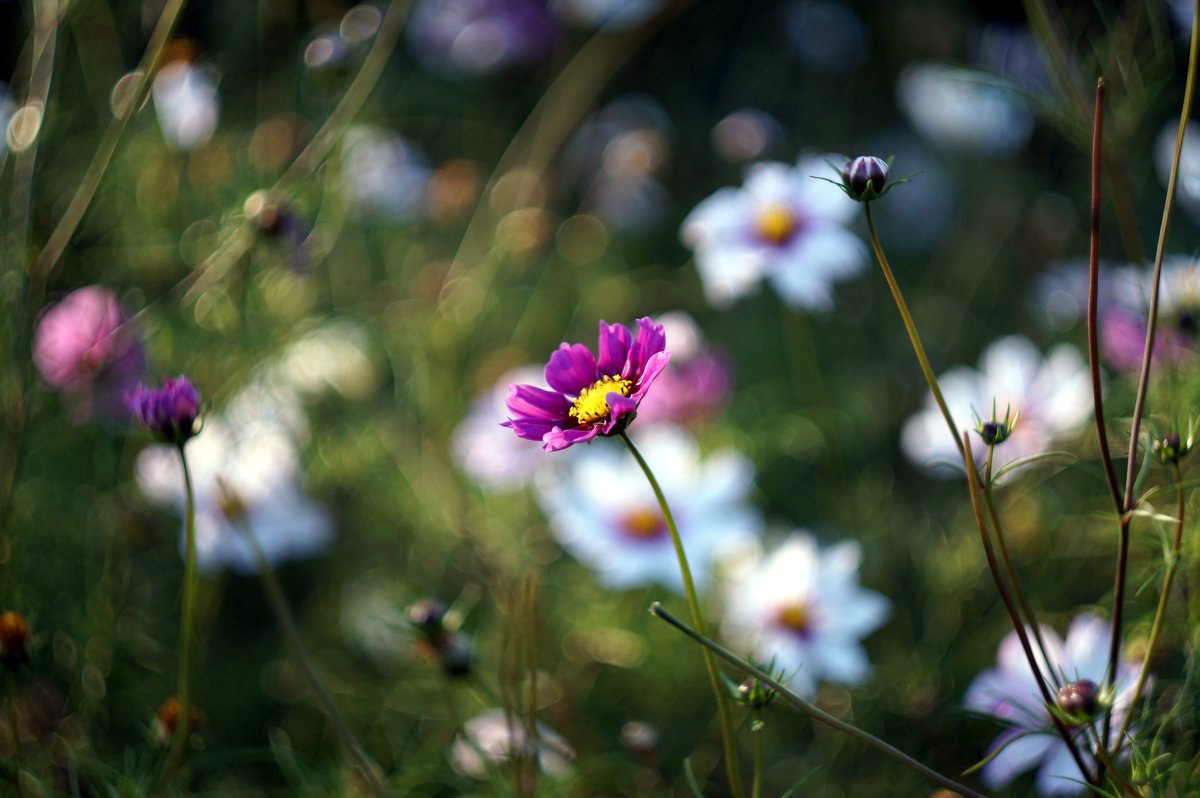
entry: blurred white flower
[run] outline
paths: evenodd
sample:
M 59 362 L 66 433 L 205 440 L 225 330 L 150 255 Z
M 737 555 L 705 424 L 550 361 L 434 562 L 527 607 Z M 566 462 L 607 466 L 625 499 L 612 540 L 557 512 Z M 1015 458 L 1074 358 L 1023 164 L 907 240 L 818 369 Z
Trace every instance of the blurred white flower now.
M 890 602 L 881 595 L 860 586 L 857 575 L 862 555 L 860 544 L 846 541 L 821 550 L 812 536 L 804 531 L 790 535 L 781 545 L 765 556 L 757 547 L 734 559 L 727 569 L 728 581 L 724 589 L 728 607 L 721 631 L 739 650 L 750 651 L 758 662 L 784 672 L 785 679 L 796 692 L 806 696 L 814 694 L 820 681 L 854 686 L 863 683 L 871 668 L 859 640 L 882 625 L 890 613 Z
M 768 279 L 777 291 L 791 306 L 822 310 L 833 307 L 833 283 L 850 278 L 860 272 L 868 261 L 864 243 L 844 227 L 857 210 L 857 205 L 836 186 L 814 178 L 833 176 L 824 157 L 803 157 L 795 168 L 781 163 L 757 163 L 750 168 L 742 189 L 724 188 L 700 203 L 684 220 L 681 231 L 682 242 L 695 251 L 696 262 L 707 297 L 716 306 L 726 306 L 750 292 L 761 279 Z M 830 160 L 837 164 L 845 160 L 831 155 Z
M 539 446 L 532 446 L 500 424 L 512 415 L 506 404 L 510 385 L 525 384 L 544 387 L 543 371 L 540 367 L 529 365 L 504 373 L 491 390 L 473 400 L 468 416 L 458 425 L 451 438 L 451 453 L 459 468 L 483 489 L 500 492 L 515 491 L 526 486 L 537 470 L 554 467 L 558 458 L 547 458 Z
M 330 389 L 350 398 L 363 398 L 370 395 L 377 383 L 378 376 L 370 357 L 366 331 L 356 323 L 345 320 L 335 320 L 326 323 L 302 335 L 286 347 L 279 357 L 264 368 L 264 380 L 278 390 L 293 390 L 303 395 L 315 395 Z
M 979 71 L 934 64 L 918 64 L 905 67 L 898 80 L 897 91 L 899 105 L 913 128 L 933 144 L 958 153 L 975 156 L 1004 156 L 1014 154 L 1025 146 L 1033 131 L 1033 117 L 1014 90 L 998 77 Z
M 417 58 L 429 68 L 450 75 L 480 75 L 515 65 L 535 63 L 549 57 L 557 43 L 560 33 L 557 23 L 543 4 L 533 0 L 418 0 L 412 11 L 406 34 L 409 44 Z
M 567 551 L 596 572 L 602 584 L 613 589 L 627 589 L 655 583 L 682 593 L 683 585 L 671 538 L 657 502 L 644 474 L 626 449 L 614 441 L 583 448 L 564 470 L 537 473 L 537 497 L 558 540 Z M 754 479 L 753 467 L 743 456 L 730 450 L 717 451 L 702 460 L 697 443 L 683 430 L 666 424 L 639 430 L 635 442 L 658 479 L 676 519 L 697 587 L 703 590 L 712 565 L 723 548 L 760 534 L 762 524 L 759 514 L 746 504 Z
M 1190 119 L 1186 125 L 1176 186 L 1176 196 L 1180 205 L 1193 222 L 1200 223 L 1200 123 Z M 1178 128 L 1178 122 L 1168 122 L 1161 131 L 1155 145 L 1154 155 L 1156 172 L 1163 186 L 1167 185 L 1173 160 Z
M 1077 433 L 1090 417 L 1093 404 L 1088 366 L 1074 347 L 1062 343 L 1043 358 L 1032 342 L 1022 336 L 1011 336 L 993 342 L 981 356 L 979 370 L 961 366 L 939 377 L 944 398 L 959 429 L 975 428 L 975 412 L 984 420 L 990 420 L 994 402 L 998 419 L 1003 420 L 1007 407 L 1020 417 L 1009 439 L 995 447 L 994 465 L 997 469 L 1014 460 L 1051 450 L 1054 444 Z M 902 448 L 911 462 L 943 477 L 961 473 L 962 463 L 946 423 L 931 395 L 922 411 L 909 418 L 902 429 Z M 976 436 L 971 443 L 977 462 L 986 459 L 986 448 Z M 949 464 L 953 469 L 935 467 Z
M 464 723 L 463 733 L 456 738 L 449 751 L 449 758 L 455 770 L 482 781 L 488 777 L 488 764 L 503 765 L 515 754 L 531 756 L 533 747 L 529 741 L 524 718 L 510 715 L 500 708 L 489 710 Z M 539 766 L 550 777 L 559 777 L 572 772 L 575 753 L 565 739 L 539 722 L 536 726 L 536 749 Z
M 1039 793 L 1048 796 L 1078 793 L 1087 787 L 1065 743 L 1054 727 L 1033 672 L 1014 631 L 1003 639 L 998 651 L 997 666 L 980 673 L 969 686 L 964 699 L 967 708 L 998 719 L 1008 727 L 991 745 L 989 754 L 999 751 L 982 769 L 982 779 L 991 788 L 1001 788 L 1009 784 L 1017 775 L 1040 765 L 1036 785 Z M 1035 650 L 1040 669 L 1053 693 L 1056 685 L 1087 679 L 1100 686 L 1104 683 L 1111 637 L 1110 623 L 1085 613 L 1072 621 L 1065 643 L 1051 628 L 1041 627 L 1048 662 Z M 1113 708 L 1113 728 L 1121 728 L 1134 689 L 1138 665 L 1137 661 L 1124 661 L 1119 664 Z M 1087 763 L 1092 762 L 1091 747 L 1084 725 L 1070 730 Z M 1101 732 L 1101 722 L 1092 723 L 1092 732 L 1097 738 Z
M 416 145 L 379 127 L 359 126 L 349 130 L 343 140 L 343 190 L 350 204 L 360 211 L 406 222 L 420 218 L 425 211 L 428 185 L 432 173 L 424 155 Z
M 154 77 L 152 92 L 156 112 L 165 140 L 174 148 L 185 151 L 207 142 L 217 127 L 220 109 L 220 100 L 215 86 L 207 74 L 184 61 L 172 61 L 162 67 Z
M 245 521 L 272 566 L 287 559 L 311 556 L 329 547 L 335 535 L 331 514 L 305 497 L 300 486 L 301 471 L 294 436 L 302 411 L 260 386 L 254 386 L 232 400 L 225 415 L 206 414 L 202 432 L 187 444 L 186 453 L 195 491 L 197 567 L 206 573 L 229 568 L 244 574 L 258 571 L 255 558 L 241 531 L 226 516 L 227 503 L 220 483 L 227 485 L 244 507 Z M 135 469 L 139 486 L 152 501 L 173 506 L 183 515 L 185 503 L 182 476 L 177 449 L 171 446 L 151 446 L 140 452 Z M 181 525 L 180 544 L 184 546 L 184 533 Z

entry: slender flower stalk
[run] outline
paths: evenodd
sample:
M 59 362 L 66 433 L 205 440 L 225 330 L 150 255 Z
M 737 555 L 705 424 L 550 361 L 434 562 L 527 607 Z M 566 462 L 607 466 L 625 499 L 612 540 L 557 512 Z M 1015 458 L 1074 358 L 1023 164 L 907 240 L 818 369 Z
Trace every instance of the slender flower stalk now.
M 739 657 L 704 634 L 689 627 L 656 602 L 650 608 L 652 614 L 674 627 L 718 657 L 777 692 L 787 702 L 815 720 L 857 739 L 916 772 L 938 785 L 958 793 L 967 798 L 986 798 L 985 795 L 947 777 L 918 761 L 886 742 L 824 711 L 802 698 L 766 672 Z
M 763 738 L 764 724 L 762 717 L 762 711 L 761 707 L 755 707 L 753 711 L 751 729 L 754 747 L 754 770 L 751 794 L 751 798 L 761 798 L 764 766 L 764 742 Z
M 1155 256 L 1152 285 L 1142 363 L 1130 434 L 1123 508 L 1119 529 L 1118 552 L 1114 586 L 1112 625 L 1107 681 L 1110 686 L 1116 682 L 1120 648 L 1130 532 L 1131 512 L 1136 507 L 1135 485 L 1140 428 L 1146 401 L 1158 315 L 1162 268 L 1166 240 L 1173 209 L 1185 133 L 1194 96 L 1198 60 L 1200 56 L 1200 0 L 1193 0 L 1193 17 L 1186 83 Z M 1111 727 L 1111 713 L 1105 717 L 1101 747 L 1108 747 Z
M 863 205 L 868 226 L 870 242 L 898 309 L 929 388 L 945 420 L 958 449 L 962 453 L 962 446 L 958 436 L 958 428 L 943 396 L 938 382 L 925 351 L 918 332 L 901 290 L 892 272 L 877 235 L 871 211 L 871 202 L 865 201 Z
M 1129 703 L 1130 711 L 1126 714 L 1121 727 L 1115 739 L 1118 748 L 1128 732 L 1132 722 L 1134 711 L 1141 699 L 1148 677 L 1151 663 L 1161 636 L 1173 582 L 1180 560 L 1184 524 L 1185 502 L 1181 468 L 1177 460 L 1173 465 L 1177 501 L 1175 531 L 1171 549 L 1167 559 L 1167 566 L 1151 631 L 1132 696 Z
M 265 598 L 286 643 L 297 663 L 302 674 L 329 718 L 344 749 L 363 782 L 376 798 L 388 798 L 388 793 L 371 766 L 352 731 L 317 672 L 290 611 L 286 597 L 261 547 L 257 542 L 253 532 L 243 517 L 237 520 L 237 526 L 250 547 L 258 567 L 258 573 Z
M 644 473 L 661 508 L 679 564 L 686 597 L 694 622 L 701 635 L 708 634 L 701 610 L 692 575 L 675 519 L 664 494 L 652 470 L 626 432 L 622 431 L 619 435 Z M 736 742 L 728 693 L 724 686 L 713 655 L 707 647 L 704 651 L 705 663 L 717 703 L 722 730 L 726 767 L 732 795 L 737 798 L 743 795 L 738 763 Z
M 981 492 L 971 447 L 969 433 L 964 431 L 960 440 L 971 503 L 990 571 L 1035 679 L 1040 692 L 1046 705 L 1054 705 L 1054 698 L 1047 685 L 1044 675 L 1030 644 L 1025 627 L 1004 583 L 991 542 L 979 497 Z M 1092 784 L 1092 776 L 1080 753 L 1070 732 L 1057 716 L 1051 715 L 1054 724 L 1085 779 Z

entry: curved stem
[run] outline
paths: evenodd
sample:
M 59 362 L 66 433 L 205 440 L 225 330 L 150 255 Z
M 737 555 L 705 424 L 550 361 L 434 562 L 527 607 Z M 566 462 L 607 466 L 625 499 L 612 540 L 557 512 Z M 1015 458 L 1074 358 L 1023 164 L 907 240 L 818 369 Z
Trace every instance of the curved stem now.
M 692 575 L 676 522 L 663 491 L 649 466 L 626 432 L 621 432 L 620 436 L 646 477 L 659 504 L 665 520 L 679 564 L 686 597 L 695 624 L 701 635 L 708 634 L 701 610 Z M 716 699 L 721 723 L 727 773 L 733 798 L 742 798 L 742 789 L 734 730 L 728 694 L 722 682 L 713 654 L 706 648 L 703 653 L 712 689 Z
M 1150 303 L 1140 376 L 1129 441 L 1129 449 L 1122 517 L 1119 530 L 1118 555 L 1114 586 L 1113 612 L 1107 682 L 1111 685 L 1115 683 L 1121 642 L 1122 621 L 1129 543 L 1130 512 L 1137 505 L 1134 489 L 1137 467 L 1137 454 L 1141 423 L 1147 394 L 1157 322 L 1162 268 L 1167 233 L 1172 215 L 1184 136 L 1194 95 L 1200 39 L 1200 0 L 1193 0 L 1193 21 L 1185 90 L 1156 250 Z M 1106 747 L 1109 741 L 1111 725 L 1111 713 L 1106 713 L 1101 744 Z
M 956 447 L 961 454 L 963 450 L 962 444 L 958 437 L 957 426 L 941 392 L 939 384 L 928 359 L 906 302 L 892 272 L 877 235 L 869 202 L 863 202 L 871 245 L 890 289 L 895 303 L 900 313 L 911 343 L 929 388 L 948 426 Z
M 1047 707 L 1055 702 L 1049 690 L 1045 678 L 1032 649 L 1027 632 L 1004 583 L 987 530 L 987 526 L 979 499 L 980 489 L 968 432 L 964 431 L 960 441 L 971 503 L 990 571 L 1043 699 Z M 1092 784 L 1092 777 L 1069 731 L 1061 720 L 1051 713 L 1053 723 L 1085 779 Z M 1046 665 L 1049 670 L 1053 665 L 1047 661 Z
M 1184 525 L 1185 501 L 1181 469 L 1177 461 L 1174 465 L 1175 486 L 1177 497 L 1177 515 L 1174 536 L 1171 549 L 1167 559 L 1167 566 L 1151 631 L 1137 679 L 1121 728 L 1116 737 L 1116 744 L 1119 751 L 1121 742 L 1129 731 L 1136 708 L 1141 699 L 1148 677 L 1152 659 L 1158 646 L 1165 620 L 1170 594 L 1180 558 Z
M 655 602 L 651 607 L 651 613 L 680 631 L 712 653 L 776 691 L 783 699 L 815 720 L 857 739 L 916 772 L 938 785 L 954 791 L 968 798 L 986 798 L 986 796 L 937 772 L 886 742 L 822 710 L 793 692 L 769 674 L 737 656 L 702 633 L 689 627 Z
M 342 746 L 361 778 L 376 798 L 388 798 L 388 793 L 368 761 L 362 749 L 344 717 L 317 672 L 290 611 L 286 597 L 267 559 L 245 519 L 241 519 L 237 525 L 253 554 L 265 598 L 285 641 L 302 673 L 332 724 Z
M 754 750 L 754 769 L 751 794 L 751 798 L 761 798 L 764 766 L 764 742 L 763 737 L 764 725 L 761 708 L 754 707 L 751 728 Z

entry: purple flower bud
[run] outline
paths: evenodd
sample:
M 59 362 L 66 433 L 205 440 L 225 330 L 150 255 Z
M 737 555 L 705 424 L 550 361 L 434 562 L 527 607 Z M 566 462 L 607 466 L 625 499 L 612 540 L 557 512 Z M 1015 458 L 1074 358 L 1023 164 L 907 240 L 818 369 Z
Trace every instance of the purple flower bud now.
M 852 196 L 860 201 L 869 201 L 878 197 L 883 190 L 888 177 L 889 169 L 887 162 L 876 156 L 860 156 L 848 162 L 842 169 L 841 174 L 844 186 L 848 189 Z
M 1088 679 L 1082 679 L 1064 685 L 1058 690 L 1055 703 L 1062 712 L 1071 717 L 1086 720 L 1092 718 L 1099 708 L 1099 688 L 1096 683 Z
M 139 386 L 135 392 L 127 398 L 127 402 L 136 419 L 162 441 L 181 445 L 199 432 L 199 393 L 186 376 L 167 378 L 160 389 L 148 388 L 144 385 Z
M 406 610 L 406 617 L 413 626 L 431 640 L 440 639 L 445 633 L 443 622 L 446 611 L 445 605 L 434 599 L 425 599 L 410 605 Z

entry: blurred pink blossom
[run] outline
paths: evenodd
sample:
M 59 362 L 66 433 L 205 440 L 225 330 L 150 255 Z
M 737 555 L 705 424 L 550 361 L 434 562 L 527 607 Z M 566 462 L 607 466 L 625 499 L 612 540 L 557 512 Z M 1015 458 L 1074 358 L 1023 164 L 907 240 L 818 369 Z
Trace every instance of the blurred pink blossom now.
M 648 393 L 639 407 L 638 415 L 641 421 L 663 421 L 687 424 L 714 417 L 729 400 L 731 389 L 730 369 L 726 360 L 709 349 L 702 339 L 700 330 L 694 319 L 684 312 L 673 312 L 660 315 L 659 320 L 672 344 L 672 360 L 659 376 L 655 391 Z

